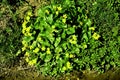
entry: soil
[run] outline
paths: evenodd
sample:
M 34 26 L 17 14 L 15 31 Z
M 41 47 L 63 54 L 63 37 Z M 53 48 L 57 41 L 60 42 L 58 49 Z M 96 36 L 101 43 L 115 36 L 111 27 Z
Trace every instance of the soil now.
M 12 67 L 8 68 L 9 67 L 5 68 L 0 67 L 0 80 L 56 80 L 56 79 L 55 77 L 45 76 L 42 75 L 33 67 L 26 66 L 25 64 L 21 65 L 22 64 L 16 64 Z M 120 69 L 113 69 L 107 72 L 102 74 L 98 74 L 97 72 L 93 71 L 88 71 L 90 72 L 86 71 L 78 72 L 79 71 L 74 71 L 72 72 L 68 75 L 63 74 L 62 76 L 57 79 L 60 80 L 120 80 Z

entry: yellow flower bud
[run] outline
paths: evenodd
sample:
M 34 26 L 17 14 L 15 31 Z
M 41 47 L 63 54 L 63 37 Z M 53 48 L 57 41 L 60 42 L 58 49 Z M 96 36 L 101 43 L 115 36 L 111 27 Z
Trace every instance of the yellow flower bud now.
M 26 28 L 27 21 L 25 20 L 22 25 L 23 29 Z
M 72 41 L 71 43 L 73 44 L 77 44 L 77 41 Z
M 26 30 L 28 32 L 30 32 L 31 27 L 27 27 Z
M 84 23 L 80 21 L 80 25 L 82 26 L 83 24 Z
M 94 27 L 90 27 L 89 30 L 93 30 L 94 32 L 95 28 Z
M 47 49 L 46 53 L 49 54 L 51 54 L 50 48 L 47 48 Z
M 37 58 L 34 59 L 28 62 L 30 63 L 27 63 L 31 66 L 34 66 L 32 65 L 36 64 L 37 60 Z
M 25 18 L 28 22 L 30 20 L 30 16 L 26 16 Z
M 34 48 L 31 44 L 30 49 L 30 50 Z
M 32 16 L 32 12 L 30 11 L 28 11 L 27 14 L 28 16 Z
M 39 48 L 38 47 L 34 49 L 36 50 L 33 50 L 34 53 L 38 53 L 39 52 Z
M 75 35 L 72 36 L 73 40 L 77 41 L 75 40 L 77 40 L 77 36 Z
M 22 47 L 22 51 L 25 51 L 26 49 L 26 47 Z
M 42 40 L 42 39 L 39 35 L 39 37 L 37 37 L 37 39 L 40 43 Z
M 66 63 L 67 68 L 70 69 L 71 67 L 71 65 L 69 61 Z
M 29 58 L 27 57 L 25 58 L 26 62 L 29 62 Z
M 64 71 L 66 71 L 67 69 L 64 65 L 62 69 Z
M 66 13 L 65 15 L 64 13 L 63 18 L 65 18 L 66 20 L 67 17 Z
M 86 44 L 82 46 L 85 48 L 83 49 L 87 48 L 87 45 Z
M 29 36 L 32 36 L 32 34 L 30 33 L 26 34 Z
M 24 39 L 22 42 L 23 45 L 27 43 L 26 42 Z
M 58 11 L 61 11 L 63 9 L 60 7 L 61 6 L 57 7 Z
M 62 22 L 65 23 L 66 23 L 66 19 L 62 19 Z
M 52 25 L 53 30 L 55 27 L 55 25 Z
M 96 33 L 95 33 L 91 36 L 96 40 L 98 40 L 100 37 L 100 35 Z
M 47 10 L 45 10 L 45 13 L 49 14 L 49 11 Z
M 69 57 L 69 53 L 64 54 L 67 56 L 65 57 Z
M 70 54 L 70 58 L 73 58 L 75 56 L 72 54 Z
M 59 53 L 56 57 L 56 59 L 59 59 Z
M 53 6 L 53 9 L 56 10 L 56 6 Z
M 60 12 L 56 11 L 56 15 L 60 14 L 58 13 Z
M 42 51 L 46 51 L 44 50 L 46 49 L 43 45 L 41 49 Z
M 25 55 L 26 56 L 28 57 L 29 56 L 29 52 L 26 52 Z

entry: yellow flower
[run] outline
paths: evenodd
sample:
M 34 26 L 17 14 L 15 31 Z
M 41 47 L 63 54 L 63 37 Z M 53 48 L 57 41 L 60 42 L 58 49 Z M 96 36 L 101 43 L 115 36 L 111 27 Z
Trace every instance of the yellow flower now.
M 72 36 L 73 40 L 77 41 L 75 40 L 77 40 L 77 36 L 75 35 Z
M 94 33 L 92 37 L 96 40 L 98 40 L 100 37 L 100 35 L 96 33 Z
M 22 47 L 22 51 L 25 51 L 26 49 L 26 47 Z
M 74 40 L 70 40 L 71 45 L 72 44 L 76 44 L 78 42 Z
M 63 71 L 67 70 L 67 69 L 64 65 L 62 69 Z
M 70 54 L 70 58 L 73 58 L 75 56 L 72 54 Z
M 66 19 L 62 19 L 62 22 L 65 23 L 66 23 Z
M 66 20 L 67 17 L 66 13 L 65 15 L 64 13 L 63 18 L 65 18 Z
M 89 30 L 93 30 L 94 32 L 95 28 L 94 27 L 90 27 Z
M 32 66 L 35 64 L 36 64 L 37 60 L 37 58 L 34 59 L 30 61 L 29 62 L 28 64 Z
M 69 53 L 64 54 L 67 56 L 65 57 L 69 57 Z
M 60 14 L 58 13 L 60 12 L 56 11 L 56 15 Z
M 43 40 L 42 39 L 39 35 L 39 37 L 37 37 L 37 39 L 39 42 Z
M 46 51 L 44 50 L 46 49 L 43 45 L 41 49 L 42 51 Z
M 22 42 L 23 45 L 27 43 L 26 42 L 24 39 Z
M 82 26 L 83 24 L 84 23 L 80 21 L 80 25 Z
M 56 6 L 52 6 L 54 7 L 52 8 L 56 10 Z
M 60 7 L 61 6 L 57 7 L 58 11 L 61 11 L 63 9 Z
M 70 69 L 71 67 L 71 65 L 69 61 L 66 63 L 67 68 Z
M 26 30 L 24 27 L 22 30 L 23 35 L 24 33 L 25 35 Z
M 50 48 L 47 48 L 47 49 L 46 53 L 49 54 L 51 54 Z
M 30 50 L 34 48 L 31 44 L 30 49 Z
M 45 10 L 45 13 L 49 14 L 49 11 L 47 10 Z
M 39 52 L 39 48 L 38 47 L 34 49 L 36 50 L 33 50 L 34 53 L 38 53 Z
M 28 11 L 27 14 L 28 16 L 32 16 L 32 12 L 30 11 Z
M 32 36 L 32 34 L 30 33 L 26 34 L 29 36 Z
M 87 45 L 86 44 L 82 46 L 85 48 L 83 49 L 87 48 Z
M 29 62 L 29 58 L 27 57 L 25 58 L 26 62 Z
M 25 18 L 28 22 L 30 20 L 30 16 L 26 16 Z
M 53 30 L 55 27 L 55 25 L 52 25 Z
M 26 51 L 25 56 L 29 56 L 29 52 L 27 52 Z
M 27 21 L 25 20 L 22 25 L 23 29 L 26 28 Z
M 28 32 L 30 32 L 31 27 L 27 27 L 26 30 Z
M 56 59 L 59 59 L 59 53 L 56 57 Z

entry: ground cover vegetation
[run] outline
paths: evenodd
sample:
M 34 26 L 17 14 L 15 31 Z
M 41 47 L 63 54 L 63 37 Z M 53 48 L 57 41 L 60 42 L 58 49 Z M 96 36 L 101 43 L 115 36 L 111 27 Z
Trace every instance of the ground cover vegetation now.
M 53 76 L 57 77 L 63 74 L 68 74 L 74 70 L 78 71 L 85 71 L 83 70 L 91 71 L 95 71 L 99 73 L 103 73 L 113 68 L 119 68 L 120 66 L 120 12 L 120 2 L 119 0 L 113 1 L 115 0 L 60 0 L 62 1 L 51 0 L 48 4 L 37 8 L 36 12 L 34 12 L 34 7 L 28 7 L 24 14 L 24 17 L 19 17 L 19 11 L 12 11 L 12 7 L 9 6 L 5 8 L 1 8 L 0 17 L 1 15 L 1 25 L 3 20 L 7 23 L 1 26 L 0 25 L 1 30 L 0 31 L 0 49 L 0 55 L 2 55 L 5 59 L 1 58 L 1 63 L 8 59 L 8 61 L 11 55 L 12 59 L 18 57 L 24 57 L 25 60 L 29 67 L 30 66 L 35 66 L 39 72 L 45 75 Z M 18 6 L 20 5 L 24 5 L 24 1 L 20 0 L 17 1 L 15 0 Z M 4 20 L 3 18 L 6 17 L 6 15 L 8 19 Z M 2 4 L 6 2 L 7 1 L 3 0 Z M 15 4 L 10 4 L 13 5 Z

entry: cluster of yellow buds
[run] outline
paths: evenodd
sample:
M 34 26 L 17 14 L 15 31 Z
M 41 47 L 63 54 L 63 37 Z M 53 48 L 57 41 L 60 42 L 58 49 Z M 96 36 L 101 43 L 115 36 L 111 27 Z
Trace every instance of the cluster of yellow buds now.
M 42 46 L 41 50 L 44 51 L 46 50 L 45 46 Z
M 68 58 L 74 58 L 74 55 L 70 53 L 71 54 L 67 53 L 64 55 Z
M 24 22 L 22 24 L 22 29 L 23 27 L 22 32 L 25 36 L 31 36 L 33 34 L 30 33 L 31 27 L 29 27 L 31 26 L 27 27 L 27 24 L 30 20 L 31 15 L 32 17 L 32 12 L 30 11 L 28 11 L 26 17 L 24 18 Z
M 92 36 L 95 40 L 98 40 L 100 37 L 100 35 L 95 32 Z
M 32 60 L 27 61 L 29 62 L 27 63 L 31 66 L 35 65 L 37 61 L 37 58 L 36 58 Z
M 49 54 L 51 54 L 50 48 L 47 48 L 47 49 L 46 53 Z
M 40 49 L 37 47 L 33 50 L 34 53 L 38 53 Z
M 47 14 L 49 14 L 51 13 L 47 10 L 45 10 L 46 15 Z
M 94 31 L 96 29 L 93 27 L 91 27 L 88 29 Z
M 72 67 L 70 62 L 68 62 L 70 61 L 66 62 L 66 66 L 63 66 L 62 71 L 63 72 L 67 70 L 67 69 L 71 69 Z
M 67 14 L 65 14 L 61 17 L 63 17 L 62 22 L 65 23 L 66 23 Z
M 68 41 L 72 44 L 77 44 L 77 36 L 76 35 L 72 35 L 72 39 L 71 39 Z
M 61 6 L 55 7 L 57 6 L 53 6 L 53 9 L 57 12 L 55 12 L 57 16 L 59 14 L 59 10 L 60 12 L 62 10 Z
M 100 37 L 100 35 L 95 32 L 94 33 L 95 28 L 94 27 L 90 27 L 89 30 L 91 30 L 94 32 L 92 36 L 95 40 L 98 40 Z

